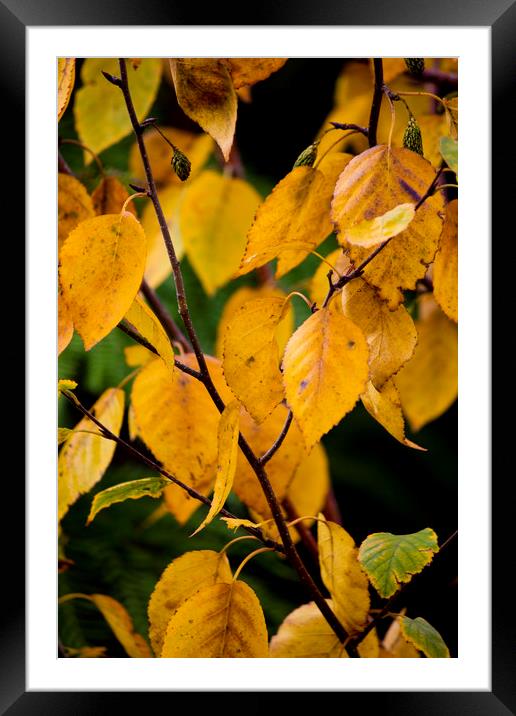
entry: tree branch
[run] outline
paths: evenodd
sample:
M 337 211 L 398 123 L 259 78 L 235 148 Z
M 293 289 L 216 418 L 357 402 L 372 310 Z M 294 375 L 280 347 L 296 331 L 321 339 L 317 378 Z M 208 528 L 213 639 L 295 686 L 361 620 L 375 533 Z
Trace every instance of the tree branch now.
M 179 343 L 186 352 L 191 352 L 192 346 L 179 328 L 175 323 L 165 307 L 155 292 L 144 279 L 141 285 L 141 290 L 171 341 L 175 341 Z
M 373 147 L 377 145 L 377 130 L 383 94 L 383 60 L 380 58 L 373 58 L 374 76 L 374 86 L 368 130 L 369 147 Z
M 273 445 L 259 458 L 259 461 L 262 466 L 266 464 L 274 455 L 278 451 L 286 437 L 292 422 L 293 414 L 290 409 L 285 422 L 285 423 L 280 434 Z

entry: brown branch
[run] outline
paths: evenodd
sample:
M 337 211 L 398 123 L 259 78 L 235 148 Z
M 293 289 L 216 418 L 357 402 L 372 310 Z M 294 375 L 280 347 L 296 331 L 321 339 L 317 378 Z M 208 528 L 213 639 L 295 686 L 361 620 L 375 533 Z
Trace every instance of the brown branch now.
M 367 138 L 369 134 L 369 127 L 364 127 L 354 123 L 343 123 L 332 121 L 330 123 L 334 128 L 344 130 L 352 130 L 355 132 L 363 134 Z
M 374 78 L 374 87 L 368 129 L 368 134 L 369 146 L 373 147 L 377 145 L 377 130 L 383 94 L 383 60 L 380 58 L 373 58 Z
M 191 345 L 183 333 L 175 323 L 166 308 L 160 300 L 156 293 L 149 285 L 144 278 L 141 285 L 141 291 L 151 307 L 161 324 L 170 340 L 175 341 L 181 345 L 186 352 L 190 352 L 192 349 Z
M 286 437 L 292 422 L 293 414 L 291 410 L 289 410 L 285 423 L 280 434 L 273 445 L 259 458 L 259 462 L 262 466 L 266 464 L 274 455 L 278 451 Z
M 326 519 L 335 523 L 342 526 L 343 524 L 342 517 L 336 497 L 332 486 L 331 485 L 327 494 L 325 504 L 323 509 L 323 513 Z

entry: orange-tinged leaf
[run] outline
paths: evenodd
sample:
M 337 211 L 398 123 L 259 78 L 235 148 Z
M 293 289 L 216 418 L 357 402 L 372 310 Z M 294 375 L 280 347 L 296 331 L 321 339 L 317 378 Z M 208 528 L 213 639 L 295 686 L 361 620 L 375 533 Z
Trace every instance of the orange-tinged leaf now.
M 91 197 L 96 215 L 113 214 L 120 213 L 129 194 L 124 186 L 117 177 L 108 175 L 104 177 L 94 191 Z M 136 216 L 136 211 L 131 201 L 125 208 Z
M 198 591 L 203 588 L 218 583 L 232 583 L 232 574 L 226 555 L 210 550 L 188 551 L 172 561 L 161 575 L 150 598 L 148 606 L 149 630 L 149 636 L 153 650 L 156 656 L 160 656 L 169 621 L 180 605 Z
M 405 425 L 398 391 L 393 380 L 389 379 L 383 386 L 381 390 L 377 390 L 371 381 L 368 381 L 365 392 L 361 396 L 362 402 L 364 406 L 373 418 L 379 422 L 388 432 L 400 442 L 408 447 L 420 450 L 426 450 L 405 437 Z
M 436 255 L 433 270 L 434 297 L 448 317 L 457 323 L 458 319 L 458 206 L 457 200 L 453 200 L 446 206 L 446 214 L 438 251 Z
M 196 534 L 209 524 L 223 507 L 232 487 L 237 465 L 239 429 L 239 422 L 240 406 L 237 400 L 227 404 L 221 415 L 218 430 L 218 449 L 217 466 L 212 503 L 208 513 L 204 520 L 192 535 Z
M 343 527 L 327 520 L 320 513 L 317 528 L 320 568 L 322 581 L 328 590 L 334 602 L 336 615 L 342 622 L 347 631 L 351 633 L 362 630 L 366 625 L 370 604 L 367 575 L 363 572 L 358 559 L 358 551 L 352 538 Z
M 58 302 L 58 355 L 60 355 L 70 342 L 73 336 L 73 320 L 70 312 L 59 281 Z
M 176 521 L 181 525 L 185 524 L 190 518 L 201 506 L 201 502 L 191 496 L 177 485 L 172 484 L 165 488 L 163 494 L 164 501 L 163 505 L 166 511 L 173 515 Z M 195 489 L 204 496 L 208 497 L 213 488 L 213 473 L 211 473 L 205 478 L 195 484 Z
M 404 203 L 397 206 L 383 214 L 372 219 L 365 219 L 342 229 L 340 238 L 349 245 L 359 246 L 365 248 L 372 248 L 397 235 L 406 229 L 413 219 L 415 215 L 414 203 Z
M 342 304 L 344 314 L 362 329 L 369 347 L 369 357 L 370 379 L 377 390 L 406 363 L 413 355 L 417 341 L 417 333 L 413 319 L 402 304 L 393 311 L 380 299 L 375 291 L 363 279 L 358 278 L 346 285 L 342 291 Z
M 383 58 L 382 62 L 383 66 L 383 78 L 385 83 L 389 83 L 398 76 L 406 71 L 407 69 L 404 58 Z M 371 66 L 372 64 L 372 60 L 370 60 Z
M 413 357 L 402 369 L 395 378 L 403 409 L 412 430 L 416 431 L 445 412 L 456 399 L 458 390 L 457 381 L 458 360 L 457 325 L 442 312 L 430 295 L 426 294 L 420 297 L 420 317 L 416 323 L 418 334 L 418 343 Z
M 238 399 L 257 422 L 261 423 L 284 398 L 284 391 L 279 364 L 280 360 L 278 346 L 275 336 L 275 332 L 288 304 L 286 300 L 279 296 L 269 296 L 248 301 L 232 316 L 228 323 L 225 334 L 223 369 L 227 383 Z
M 239 89 L 245 86 L 253 85 L 258 82 L 268 78 L 271 74 L 279 70 L 286 62 L 288 58 L 226 58 L 235 89 Z
M 82 87 L 77 91 L 74 104 L 75 126 L 81 142 L 97 154 L 122 139 L 133 130 L 122 92 L 107 81 L 101 71 L 120 76 L 119 61 L 114 58 L 86 58 L 83 63 L 81 70 Z M 127 62 L 127 73 L 131 95 L 137 116 L 140 121 L 146 117 L 156 96 L 161 78 L 161 60 L 154 58 L 142 59 L 137 71 Z M 84 160 L 87 165 L 92 159 L 91 154 L 84 152 Z
M 58 121 L 61 119 L 68 105 L 75 81 L 75 58 L 58 58 L 57 83 L 57 111 Z
M 402 203 L 418 201 L 427 190 L 436 175 L 432 165 L 418 154 L 407 149 L 393 148 L 389 151 L 386 145 L 378 145 L 355 157 L 342 172 L 337 183 L 332 203 L 332 217 L 342 243 L 347 246 L 346 233 L 350 226 L 385 213 Z M 364 269 L 364 278 L 378 290 L 382 299 L 387 301 L 390 309 L 394 310 L 403 300 L 402 289 L 414 289 L 418 279 L 423 277 L 427 266 L 434 258 L 442 226 L 441 211 L 444 201 L 439 192 L 424 202 L 406 229 L 392 239 L 386 247 Z M 370 255 L 372 250 L 349 244 L 351 261 L 357 266 Z
M 63 290 L 75 328 L 83 340 L 86 351 L 91 348 L 109 333 L 122 319 L 131 305 L 139 289 L 143 277 L 146 255 L 146 238 L 140 223 L 132 214 L 126 212 L 95 217 L 82 222 L 69 236 L 61 251 L 60 262 L 60 273 Z
M 157 317 L 139 296 L 136 296 L 124 318 L 138 331 L 138 333 L 154 347 L 168 368 L 173 371 L 174 369 L 174 353 L 169 339 Z
M 210 295 L 226 283 L 236 274 L 245 245 L 247 232 L 252 222 L 261 198 L 254 188 L 244 180 L 222 175 L 207 169 L 184 189 L 179 210 L 179 223 L 181 239 L 188 257 L 206 292 Z
M 226 62 L 222 59 L 198 58 L 178 58 L 169 60 L 171 72 L 176 92 L 177 100 L 183 111 L 216 141 L 220 148 L 227 162 L 232 145 L 235 130 L 237 111 L 237 98 L 230 73 Z
M 288 342 L 283 359 L 283 370 L 287 401 L 298 423 L 309 449 L 353 408 L 364 388 L 368 375 L 368 347 L 362 331 L 343 314 L 340 300 L 333 300 L 328 305 L 310 316 L 297 330 Z
M 78 226 L 78 224 L 87 219 L 94 217 L 95 213 L 92 201 L 83 184 L 74 177 L 63 173 L 58 173 L 58 246 L 59 252 L 70 232 Z
M 149 201 L 143 210 L 141 221 L 148 243 L 148 251 L 145 272 L 145 279 L 152 288 L 157 288 L 168 278 L 172 271 L 169 257 L 159 223 L 157 219 L 153 204 Z M 181 259 L 184 253 L 183 245 L 178 228 L 178 209 L 182 194 L 182 188 L 173 183 L 159 190 L 158 196 L 173 242 L 177 258 Z
M 89 418 L 85 417 L 74 427 L 74 433 L 65 443 L 59 455 L 58 464 L 58 519 L 61 520 L 68 510 L 69 506 L 75 502 L 80 495 L 86 493 L 101 479 L 110 463 L 114 453 L 116 443 L 101 436 L 98 428 Z M 110 388 L 103 393 L 93 407 L 91 411 L 100 422 L 113 433 L 118 435 L 122 424 L 124 408 L 124 392 L 119 389 Z M 93 434 L 76 431 L 87 430 L 98 434 Z
M 347 658 L 348 654 L 339 640 L 314 602 L 310 602 L 292 611 L 281 624 L 277 633 L 270 641 L 270 658 Z M 330 607 L 335 608 L 331 600 L 327 600 Z
M 203 588 L 181 604 L 169 622 L 161 655 L 164 658 L 264 658 L 268 656 L 267 630 L 261 606 L 254 592 L 245 582 L 237 581 L 228 584 L 219 583 Z

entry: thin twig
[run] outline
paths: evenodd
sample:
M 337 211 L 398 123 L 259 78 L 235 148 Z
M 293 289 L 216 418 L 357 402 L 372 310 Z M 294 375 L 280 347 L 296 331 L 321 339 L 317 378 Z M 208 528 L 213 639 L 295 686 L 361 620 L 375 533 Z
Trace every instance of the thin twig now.
M 278 451 L 286 437 L 292 422 L 293 414 L 291 410 L 289 410 L 285 423 L 280 434 L 273 445 L 259 458 L 259 462 L 262 466 L 266 464 L 274 455 Z

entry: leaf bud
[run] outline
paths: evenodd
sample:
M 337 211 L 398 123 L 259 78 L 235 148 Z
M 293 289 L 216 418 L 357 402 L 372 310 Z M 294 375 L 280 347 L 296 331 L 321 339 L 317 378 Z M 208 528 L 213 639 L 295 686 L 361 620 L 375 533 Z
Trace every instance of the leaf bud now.
M 405 63 L 409 71 L 412 75 L 419 76 L 421 75 L 425 68 L 424 58 L 404 58 Z
M 312 167 L 315 162 L 317 155 L 318 146 L 319 142 L 314 142 L 302 151 L 294 163 L 293 168 L 301 166 L 307 166 Z
M 174 153 L 172 157 L 171 164 L 173 169 L 175 173 L 181 181 L 187 180 L 190 174 L 191 168 L 191 163 L 187 156 L 177 148 L 174 148 Z
M 403 147 L 406 148 L 423 156 L 423 147 L 421 131 L 414 117 L 410 116 L 403 138 Z

